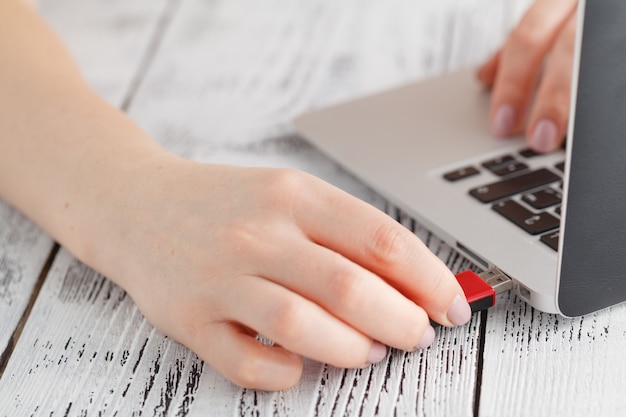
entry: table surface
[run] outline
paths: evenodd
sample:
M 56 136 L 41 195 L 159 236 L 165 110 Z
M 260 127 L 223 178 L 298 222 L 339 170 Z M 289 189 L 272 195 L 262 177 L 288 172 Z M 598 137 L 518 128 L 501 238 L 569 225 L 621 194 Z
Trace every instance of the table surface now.
M 60 415 L 67 416 L 195 415 L 228 416 L 299 415 L 553 416 L 626 415 L 624 343 L 626 339 L 626 307 L 620 306 L 581 318 L 566 319 L 533 310 L 513 295 L 501 295 L 495 309 L 474 316 L 468 325 L 453 329 L 439 329 L 434 343 L 428 350 L 409 353 L 392 350 L 383 362 L 363 370 L 344 370 L 307 360 L 302 380 L 295 388 L 275 393 L 241 389 L 229 383 L 186 348 L 159 333 L 144 318 L 123 290 L 82 264 L 11 207 L 0 200 L 0 416 Z M 162 144 L 177 154 L 199 161 L 298 168 L 313 173 L 388 212 L 416 232 L 455 271 L 471 264 L 296 135 L 289 123 L 294 114 L 457 68 L 477 65 L 499 45 L 529 4 L 529 0 L 132 0 L 42 0 L 41 12 L 67 42 L 93 87 L 112 104 L 124 110 Z

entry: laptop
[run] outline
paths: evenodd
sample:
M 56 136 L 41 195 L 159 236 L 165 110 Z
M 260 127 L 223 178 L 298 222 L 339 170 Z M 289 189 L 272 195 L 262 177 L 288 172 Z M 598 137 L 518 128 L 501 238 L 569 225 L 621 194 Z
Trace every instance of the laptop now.
M 572 89 L 572 104 L 565 150 L 540 155 L 530 151 L 523 138 L 501 139 L 493 137 L 488 125 L 489 94 L 475 80 L 473 69 L 455 72 L 305 114 L 294 120 L 295 127 L 304 137 L 448 243 L 486 269 L 495 266 L 513 279 L 517 295 L 538 310 L 570 317 L 583 315 L 626 301 L 626 28 L 626 3 L 622 0 L 579 1 L 578 28 Z

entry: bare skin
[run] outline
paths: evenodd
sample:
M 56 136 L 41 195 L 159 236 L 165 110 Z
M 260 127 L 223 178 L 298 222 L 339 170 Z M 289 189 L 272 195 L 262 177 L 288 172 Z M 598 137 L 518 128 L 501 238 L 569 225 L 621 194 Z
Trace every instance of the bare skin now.
M 470 309 L 452 273 L 415 236 L 380 211 L 315 177 L 293 170 L 236 167 L 193 163 L 167 152 L 121 112 L 105 103 L 89 88 L 63 45 L 33 9 L 16 0 L 0 0 L 0 124 L 0 196 L 32 219 L 81 260 L 124 288 L 155 327 L 189 347 L 228 379 L 243 387 L 271 390 L 288 389 L 300 380 L 303 356 L 341 367 L 365 367 L 384 358 L 387 346 L 410 351 L 430 345 L 436 335 L 428 318 L 447 326 L 462 325 L 470 319 Z M 519 95 L 506 93 L 513 54 L 506 49 L 483 67 L 480 78 L 486 85 L 494 85 L 494 108 L 515 96 L 520 109 L 528 102 Z M 562 105 L 536 104 L 538 120 Z M 264 346 L 255 337 L 260 333 L 277 342 L 274 346 Z M 540 30 L 553 30 L 556 19 Z
M 496 135 L 504 137 L 524 131 L 529 145 L 538 152 L 548 152 L 560 147 L 565 137 L 569 116 L 570 96 L 574 47 L 576 31 L 576 0 L 537 0 L 529 9 L 503 46 L 478 70 L 478 78 L 487 88 L 493 88 L 491 115 L 492 129 Z
M 205 361 L 235 383 L 245 387 L 276 390 L 293 386 L 301 378 L 303 356 L 341 367 L 365 367 L 384 358 L 388 346 L 410 351 L 428 346 L 436 336 L 428 317 L 446 326 L 461 325 L 470 319 L 470 309 L 452 273 L 415 236 L 377 209 L 314 177 L 294 170 L 247 168 L 202 164 L 181 159 L 167 152 L 121 112 L 109 106 L 91 91 L 60 41 L 32 9 L 15 0 L 0 1 L 0 120 L 0 196 L 30 217 L 77 257 L 121 286 L 130 294 L 146 317 L 160 330 L 191 348 Z M 266 347 L 255 339 L 259 332 L 277 343 Z

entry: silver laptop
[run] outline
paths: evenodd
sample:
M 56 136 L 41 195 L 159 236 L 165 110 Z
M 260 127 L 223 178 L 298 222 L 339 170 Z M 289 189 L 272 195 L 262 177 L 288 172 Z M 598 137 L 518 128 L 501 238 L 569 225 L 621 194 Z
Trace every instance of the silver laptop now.
M 489 94 L 475 81 L 474 70 L 457 72 L 306 114 L 295 120 L 295 127 L 309 140 L 417 220 L 486 269 L 495 265 L 514 280 L 516 294 L 537 309 L 566 316 L 578 316 L 626 301 L 626 25 L 626 3 L 622 0 L 580 1 L 571 113 L 566 150 L 540 156 L 530 151 L 522 138 L 508 140 L 492 137 L 488 124 Z

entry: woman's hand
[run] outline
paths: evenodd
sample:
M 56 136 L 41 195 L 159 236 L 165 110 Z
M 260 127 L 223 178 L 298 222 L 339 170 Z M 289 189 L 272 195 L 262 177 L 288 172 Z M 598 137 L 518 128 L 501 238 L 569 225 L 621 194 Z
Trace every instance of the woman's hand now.
M 302 372 L 302 355 L 342 367 L 361 367 L 384 359 L 387 344 L 406 351 L 430 345 L 435 335 L 428 317 L 446 326 L 465 324 L 472 314 L 461 289 L 450 271 L 409 231 L 373 207 L 307 174 L 288 170 L 228 167 L 187 162 L 166 152 L 125 116 L 96 96 L 84 82 L 76 66 L 57 37 L 32 10 L 19 1 L 0 1 L 0 26 L 7 36 L 0 36 L 0 56 L 12 57 L 0 66 L 0 150 L 0 196 L 25 213 L 78 258 L 122 286 L 132 296 L 145 316 L 160 330 L 191 348 L 210 365 L 240 386 L 276 390 L 296 384 Z M 256 339 L 258 332 L 277 343 L 266 347 Z
M 117 262 L 105 262 L 102 269 L 126 288 L 148 319 L 159 329 L 192 349 L 213 367 L 240 386 L 273 390 L 286 388 L 298 382 L 302 371 L 302 355 L 340 367 L 364 367 L 384 359 L 387 345 L 407 351 L 429 346 L 435 335 L 428 318 L 448 326 L 465 324 L 471 313 L 461 289 L 451 272 L 417 237 L 379 210 L 312 176 L 293 170 L 230 167 L 198 164 L 165 155 L 138 166 L 132 181 L 117 187 L 120 205 L 115 204 L 106 238 Z M 272 347 L 263 345 L 256 338 L 258 332 L 277 343 Z
M 478 78 L 486 86 L 493 89 L 491 116 L 492 131 L 498 136 L 505 137 L 526 130 L 526 137 L 531 148 L 539 152 L 548 152 L 560 146 L 564 139 L 568 123 L 573 60 L 576 28 L 576 0 L 537 0 L 529 9 L 501 49 L 479 69 Z

